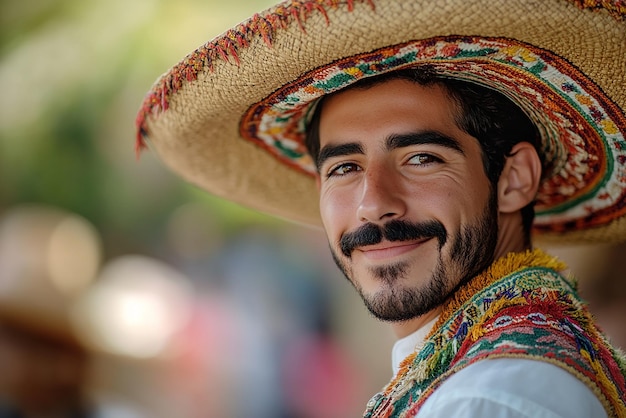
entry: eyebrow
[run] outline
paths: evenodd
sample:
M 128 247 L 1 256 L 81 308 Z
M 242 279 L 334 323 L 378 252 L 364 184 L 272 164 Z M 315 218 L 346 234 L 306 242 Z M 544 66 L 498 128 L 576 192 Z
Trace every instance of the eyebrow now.
M 436 131 L 428 130 L 403 134 L 393 134 L 388 137 L 385 145 L 387 150 L 391 150 L 416 145 L 430 144 L 445 147 L 454 150 L 462 155 L 466 155 L 460 144 L 456 139 Z M 357 142 L 353 142 L 336 145 L 330 144 L 326 145 L 320 150 L 317 161 L 317 168 L 319 172 L 326 159 L 335 157 L 356 154 L 364 154 L 364 150 L 361 144 Z
M 338 145 L 329 144 L 324 146 L 320 151 L 318 156 L 317 163 L 317 168 L 319 172 L 324 162 L 328 159 L 334 157 L 356 154 L 364 154 L 364 151 L 360 143 L 352 142 L 354 143 L 346 143 Z
M 394 134 L 389 136 L 386 141 L 386 146 L 387 150 L 391 150 L 416 145 L 430 144 L 445 147 L 456 151 L 465 156 L 465 153 L 459 142 L 455 139 L 437 131 L 427 130 L 428 131 L 423 131 L 404 134 Z

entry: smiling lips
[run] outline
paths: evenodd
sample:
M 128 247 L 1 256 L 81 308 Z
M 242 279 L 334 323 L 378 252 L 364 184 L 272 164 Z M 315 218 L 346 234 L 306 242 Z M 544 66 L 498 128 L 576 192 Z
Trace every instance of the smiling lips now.
M 356 249 L 356 251 L 360 252 L 368 259 L 374 261 L 382 260 L 392 258 L 407 253 L 433 238 L 423 240 L 406 242 L 407 241 L 397 242 L 384 241 L 376 245 L 365 246 Z

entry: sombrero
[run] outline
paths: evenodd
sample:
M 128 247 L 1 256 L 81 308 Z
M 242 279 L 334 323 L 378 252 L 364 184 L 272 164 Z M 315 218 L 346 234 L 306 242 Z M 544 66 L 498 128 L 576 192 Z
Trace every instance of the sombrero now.
M 404 68 L 427 65 L 447 77 L 478 83 L 500 91 L 520 106 L 537 126 L 542 137 L 542 152 L 550 167 L 537 197 L 534 232 L 540 237 L 561 242 L 613 242 L 626 240 L 626 1 L 622 0 L 410 0 L 289 0 L 259 13 L 197 49 L 161 77 L 149 91 L 137 117 L 137 150 L 149 144 L 175 173 L 209 192 L 263 212 L 304 224 L 319 225 L 318 196 L 314 182 L 315 167 L 303 144 L 307 116 L 318 99 L 366 77 Z

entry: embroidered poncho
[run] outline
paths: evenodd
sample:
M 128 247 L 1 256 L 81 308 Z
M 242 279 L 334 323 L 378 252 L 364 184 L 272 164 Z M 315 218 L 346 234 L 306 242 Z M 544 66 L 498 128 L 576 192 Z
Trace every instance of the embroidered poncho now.
M 461 287 L 445 304 L 441 316 L 421 348 L 404 360 L 398 373 L 382 392 L 373 397 L 368 404 L 364 417 L 413 417 L 431 393 L 448 377 L 460 369 L 480 360 L 507 357 L 534 359 L 549 362 L 567 370 L 583 382 L 595 393 L 610 417 L 626 417 L 626 359 L 623 354 L 611 346 L 595 325 L 586 306 L 577 295 L 575 284 L 556 272 L 565 268 L 564 264 L 539 250 L 513 253 L 496 261 L 490 268 Z

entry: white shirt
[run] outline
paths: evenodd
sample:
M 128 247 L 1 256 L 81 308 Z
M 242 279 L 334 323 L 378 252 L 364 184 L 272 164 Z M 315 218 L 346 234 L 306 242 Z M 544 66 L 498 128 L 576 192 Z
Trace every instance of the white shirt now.
M 444 382 L 425 402 L 416 417 L 421 418 L 439 418 L 444 417 L 467 418 L 485 417 L 512 418 L 603 418 L 607 415 L 599 400 L 587 386 L 567 371 L 555 365 L 546 362 L 527 359 L 505 358 L 483 360 L 466 367 L 448 378 Z M 400 362 L 414 350 L 416 346 L 421 345 L 434 323 L 434 320 L 414 333 L 394 343 L 392 354 L 394 373 L 398 370 Z M 406 347 L 413 347 L 408 352 Z
M 416 347 L 421 346 L 424 342 L 428 334 L 438 319 L 438 317 L 436 317 L 424 325 L 416 331 L 409 335 L 396 341 L 392 349 L 392 364 L 393 376 L 396 376 L 399 370 L 400 364 L 403 360 L 416 350 Z

